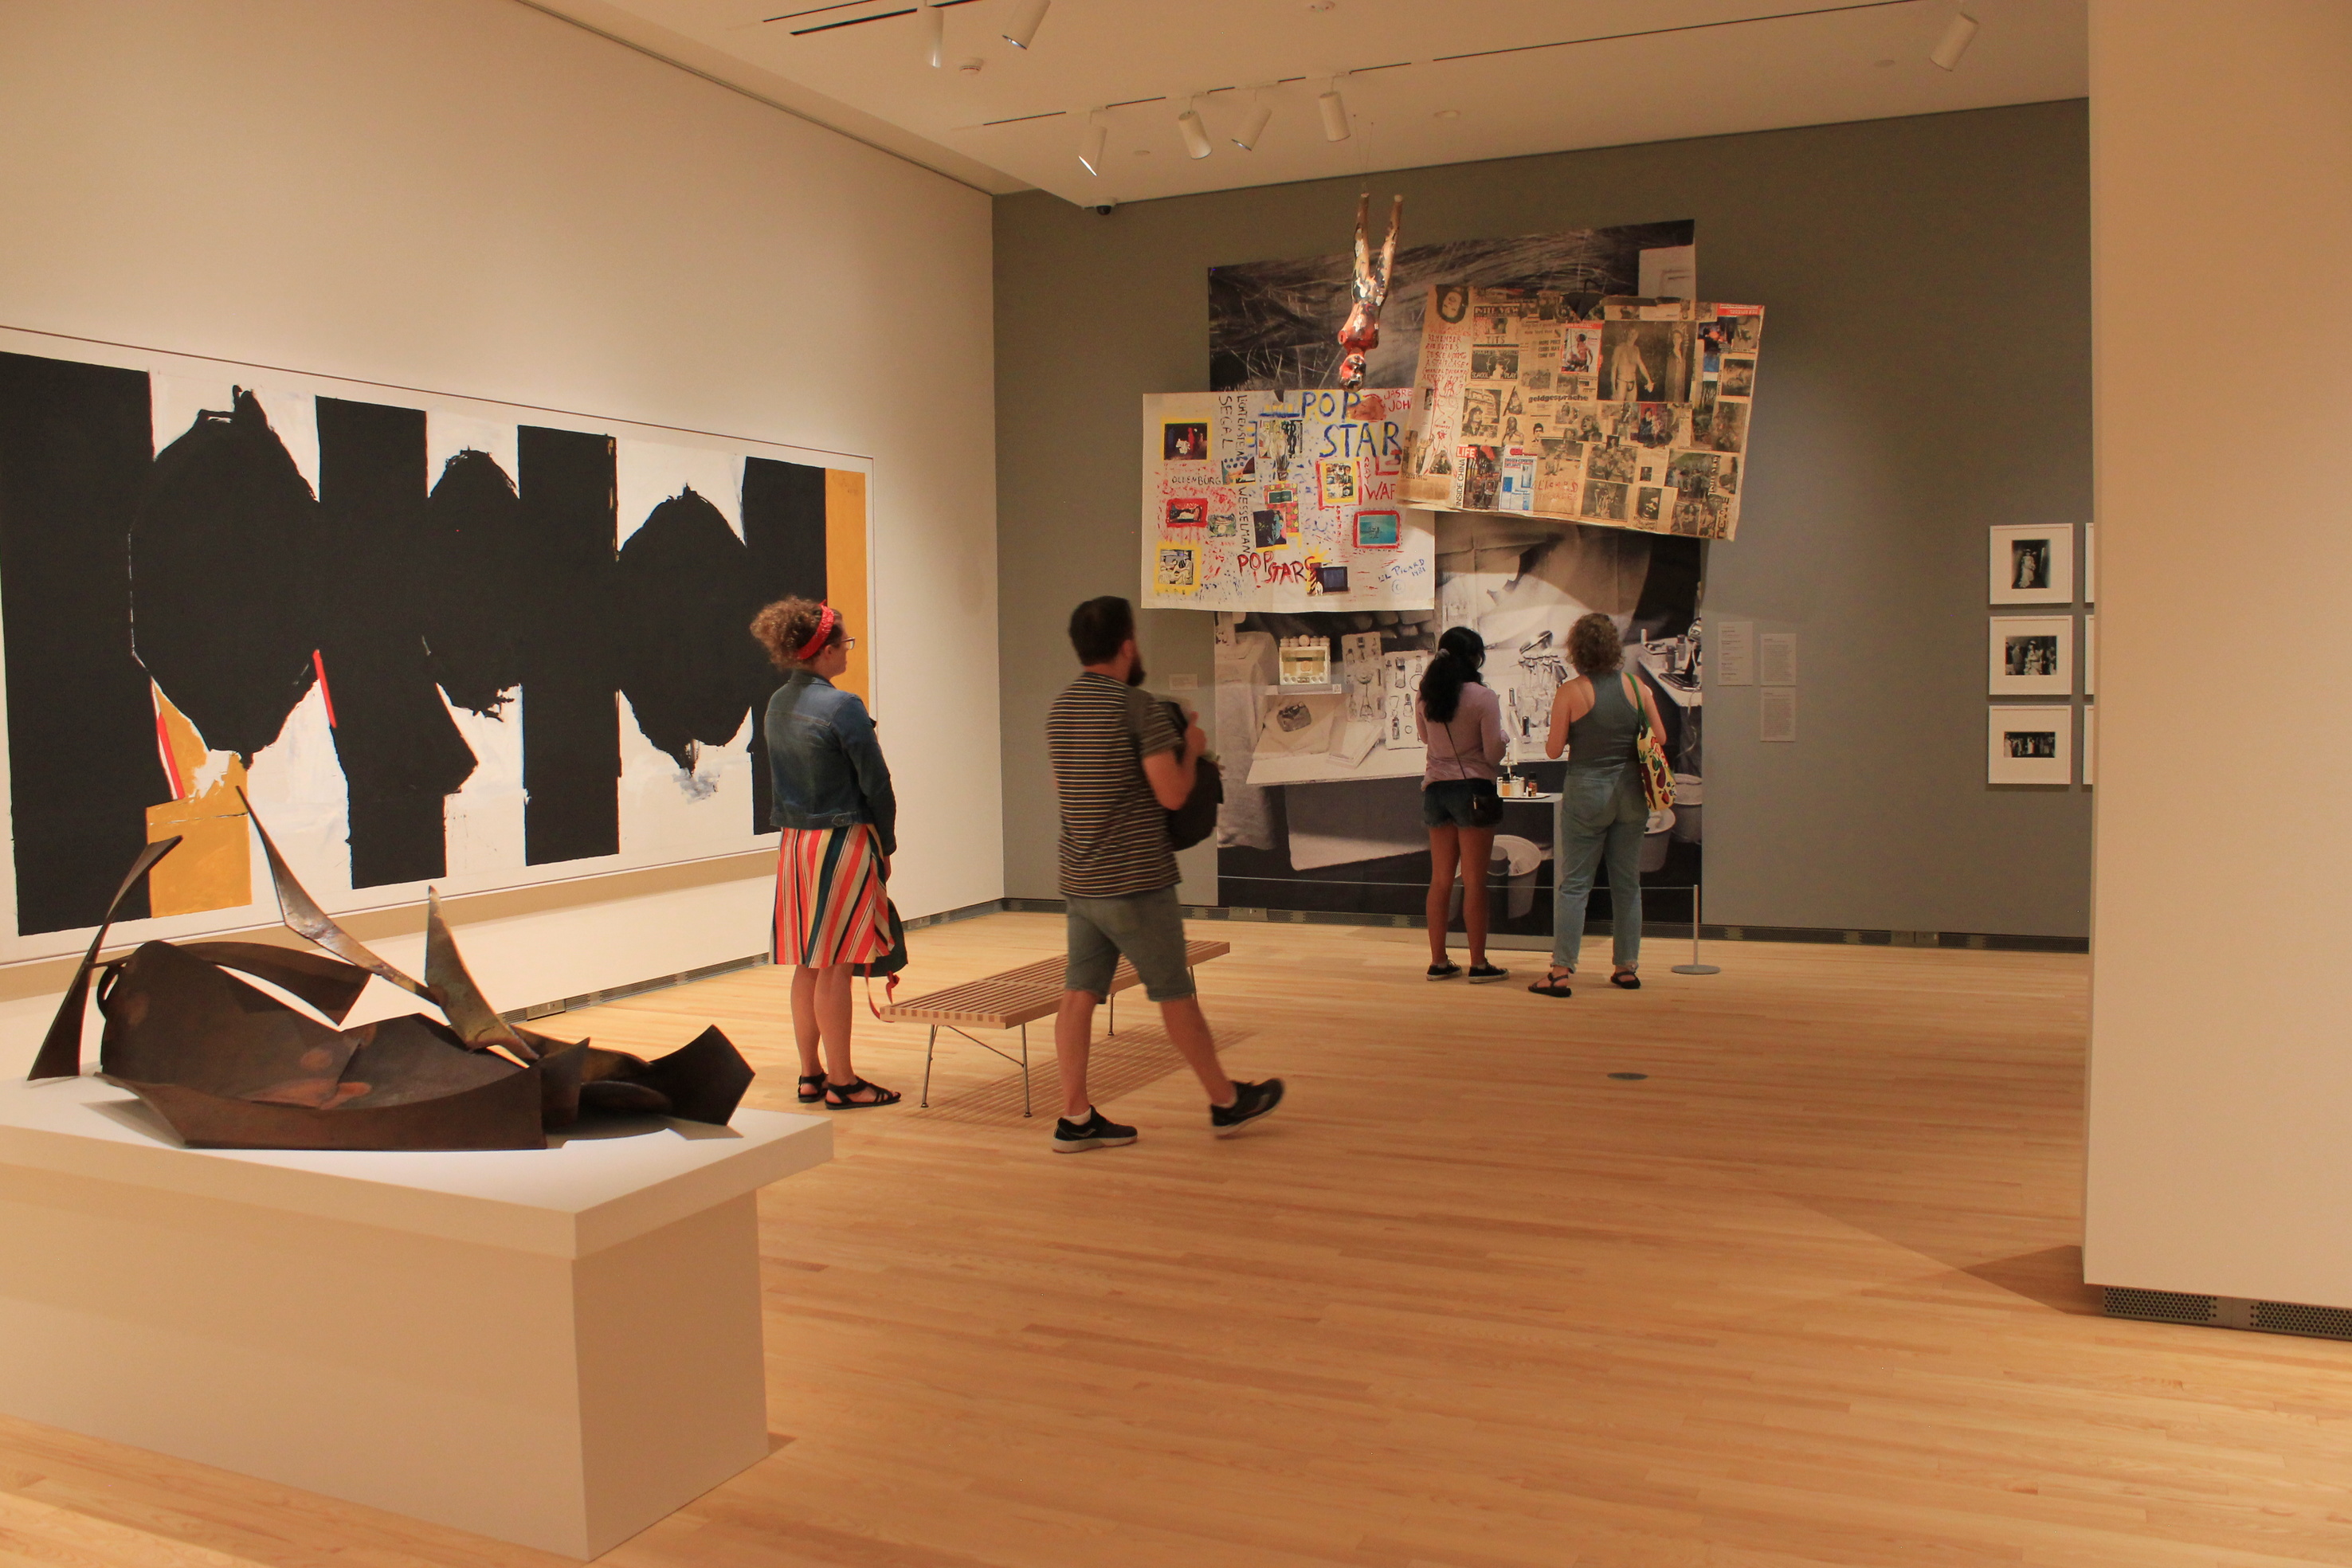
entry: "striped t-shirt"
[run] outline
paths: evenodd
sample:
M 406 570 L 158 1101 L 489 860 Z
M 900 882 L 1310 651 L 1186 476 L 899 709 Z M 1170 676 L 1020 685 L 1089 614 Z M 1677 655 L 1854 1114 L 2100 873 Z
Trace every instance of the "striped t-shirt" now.
M 1143 756 L 1181 748 L 1183 739 L 1160 700 L 1109 677 L 1089 671 L 1080 675 L 1057 698 L 1048 716 L 1047 737 L 1061 811 L 1060 885 L 1065 897 L 1097 898 L 1125 897 L 1174 886 L 1181 879 L 1168 836 L 1167 817 L 1142 769 Z

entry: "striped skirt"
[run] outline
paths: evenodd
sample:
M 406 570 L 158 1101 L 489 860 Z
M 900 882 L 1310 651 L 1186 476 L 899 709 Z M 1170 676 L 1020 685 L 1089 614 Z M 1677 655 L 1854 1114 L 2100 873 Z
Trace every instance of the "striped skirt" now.
M 886 893 L 873 827 L 862 825 L 818 829 L 783 829 L 779 861 L 775 913 L 775 963 L 813 966 L 870 962 L 891 949 Z

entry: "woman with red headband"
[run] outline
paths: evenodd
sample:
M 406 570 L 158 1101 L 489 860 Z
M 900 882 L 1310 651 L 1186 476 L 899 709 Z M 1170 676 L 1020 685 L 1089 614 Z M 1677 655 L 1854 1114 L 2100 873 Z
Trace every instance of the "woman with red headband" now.
M 775 962 L 797 965 L 791 992 L 800 1063 L 799 1100 L 835 1110 L 894 1105 L 902 1096 L 862 1079 L 851 1064 L 852 966 L 877 959 L 892 947 L 884 884 L 895 846 L 895 796 L 871 719 L 859 697 L 835 688 L 855 643 L 834 607 L 803 598 L 787 598 L 763 607 L 750 628 L 786 679 L 767 703 L 763 731 L 772 783 L 772 824 L 782 830 L 775 912 Z

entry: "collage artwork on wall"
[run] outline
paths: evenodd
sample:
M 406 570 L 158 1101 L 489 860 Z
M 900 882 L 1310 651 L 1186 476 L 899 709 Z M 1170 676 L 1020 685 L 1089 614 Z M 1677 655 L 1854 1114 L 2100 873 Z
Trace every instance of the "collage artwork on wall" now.
M 1738 440 L 1695 454 L 1640 444 L 1668 430 L 1664 381 L 1683 347 L 1671 438 L 1688 438 L 1690 400 L 1725 388 L 1722 350 L 1680 306 L 1617 330 L 1612 365 L 1643 395 L 1624 410 L 1599 406 L 1600 365 L 1567 370 L 1570 323 L 1590 324 L 1599 356 L 1609 308 L 1643 292 L 1693 292 L 1693 225 L 1689 221 L 1400 249 L 1389 305 L 1361 395 L 1297 391 L 1336 373 L 1334 337 L 1348 311 L 1349 258 L 1335 256 L 1213 268 L 1210 277 L 1213 392 L 1147 399 L 1143 435 L 1144 603 L 1216 611 L 1215 734 L 1227 785 L 1216 838 L 1222 904 L 1418 916 L 1429 872 L 1419 788 L 1427 755 L 1413 727 L 1413 695 L 1444 627 L 1473 626 L 1487 643 L 1485 678 L 1501 700 L 1512 767 L 1530 793 L 1504 799 L 1492 904 L 1498 932 L 1549 932 L 1556 790 L 1563 765 L 1541 758 L 1554 690 L 1574 673 L 1565 656 L 1568 628 L 1587 611 L 1605 612 L 1622 628 L 1628 667 L 1656 696 L 1679 799 L 1650 822 L 1640 859 L 1644 884 L 1689 889 L 1699 879 L 1703 786 L 1700 605 L 1706 536 L 1728 537 L 1742 484 L 1754 354 L 1733 353 Z M 1407 500 L 1412 431 L 1427 426 L 1433 391 L 1455 425 L 1492 391 L 1495 495 L 1430 484 Z M 1564 407 L 1589 404 L 1600 426 L 1576 442 L 1575 484 L 1592 472 L 1628 493 L 1623 515 L 1580 516 L 1582 490 L 1536 493 L 1533 469 Z M 1658 491 L 1678 455 L 1685 498 L 1711 498 L 1710 526 L 1681 529 L 1661 498 L 1655 519 L 1634 511 L 1643 458 Z M 1485 303 L 1486 333 L 1474 344 L 1454 298 Z M 1735 329 L 1721 321 L 1751 352 L 1761 336 L 1759 311 Z M 1415 375 L 1434 354 L 1460 375 Z M 1646 381 L 1634 363 L 1657 350 Z
M 0 961 L 63 954 L 82 946 L 142 845 L 176 835 L 184 841 L 132 897 L 117 941 L 174 938 L 277 921 L 240 801 L 247 796 L 300 879 L 331 913 L 415 902 L 427 883 L 458 895 L 753 850 L 772 843 L 760 720 L 778 678 L 746 628 L 759 605 L 790 594 L 830 597 L 861 637 L 842 684 L 871 698 L 869 464 L 858 458 L 13 331 L 0 337 L 0 646 L 5 652 L 5 779 L 13 837 Z

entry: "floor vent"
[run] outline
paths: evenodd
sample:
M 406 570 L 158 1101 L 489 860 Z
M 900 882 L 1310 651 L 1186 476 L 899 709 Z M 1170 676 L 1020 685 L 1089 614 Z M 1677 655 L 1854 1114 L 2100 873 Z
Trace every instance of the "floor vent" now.
M 2104 1287 L 2105 1312 L 2111 1317 L 2153 1321 L 2209 1326 L 2262 1332 L 2352 1341 L 2352 1309 L 2281 1302 L 2222 1295 L 2209 1295 L 2140 1289 Z
M 2252 1303 L 2250 1326 L 2257 1331 L 2336 1339 L 2352 1339 L 2352 1310 L 2258 1300 Z
M 2157 1321 L 2210 1325 L 2220 1321 L 2220 1299 L 2215 1296 L 2126 1288 L 2105 1288 L 2105 1310 L 2109 1316 Z

